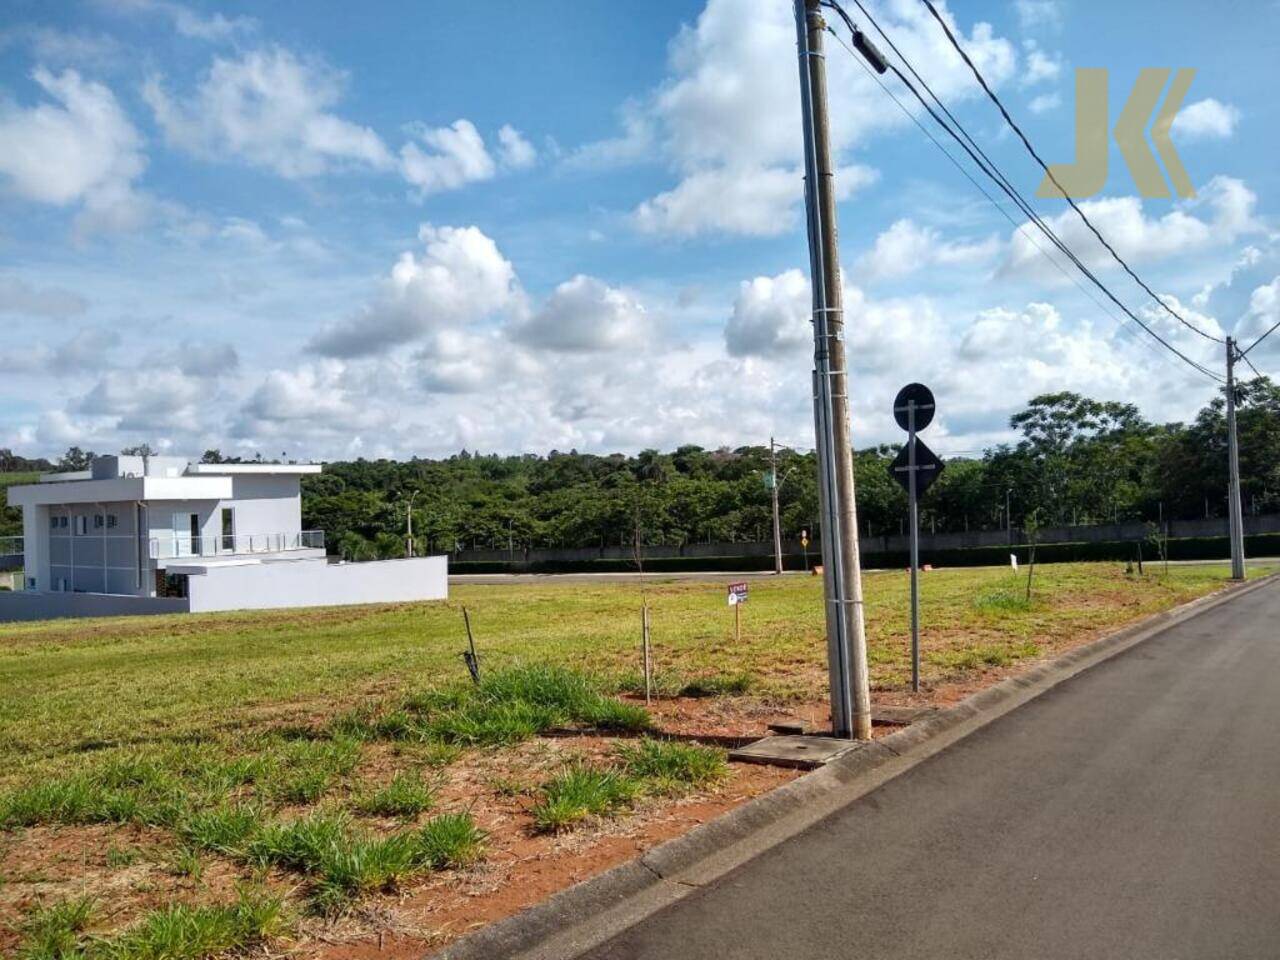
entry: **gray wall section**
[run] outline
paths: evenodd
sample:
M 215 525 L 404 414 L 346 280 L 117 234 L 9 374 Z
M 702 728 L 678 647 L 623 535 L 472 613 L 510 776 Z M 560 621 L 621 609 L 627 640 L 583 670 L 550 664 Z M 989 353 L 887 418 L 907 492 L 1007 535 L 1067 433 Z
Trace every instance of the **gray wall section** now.
M 451 556 L 457 562 L 578 562 L 598 560 L 633 561 L 635 552 L 629 547 L 607 547 L 518 549 L 513 552 L 503 549 L 463 550 Z M 1038 543 L 1066 543 L 1146 540 L 1151 530 L 1142 521 L 1118 524 L 1042 528 L 1038 535 Z M 645 559 L 773 556 L 772 542 L 748 543 L 687 544 L 682 546 L 656 545 L 644 547 Z M 1025 544 L 1024 532 L 1016 528 L 1011 534 L 1003 530 L 932 534 L 921 532 L 920 547 L 924 551 Z M 1169 538 L 1220 537 L 1227 535 L 1227 521 L 1223 519 L 1169 522 Z M 861 538 L 860 547 L 863 554 L 906 553 L 909 549 L 909 537 L 894 535 Z M 1280 515 L 1245 517 L 1246 534 L 1280 533 Z M 786 541 L 783 546 L 786 556 L 801 556 L 803 551 L 799 541 Z M 811 541 L 808 548 L 810 558 L 816 560 L 822 548 L 819 542 Z
M 282 560 L 243 565 L 211 566 L 204 573 L 188 577 L 188 593 L 192 611 L 277 608 L 398 602 L 445 599 L 448 591 L 447 557 L 437 556 L 419 558 L 330 565 L 326 560 Z
M 36 582 L 39 590 L 55 590 L 64 579 L 69 590 L 93 593 L 139 593 L 147 590 L 146 545 L 136 534 L 135 505 L 131 502 L 106 502 L 101 504 L 54 506 L 42 510 L 45 520 L 37 525 L 48 559 L 46 583 Z M 50 518 L 67 517 L 67 526 L 51 527 Z M 84 518 L 84 534 L 77 533 L 77 518 Z M 97 525 L 97 517 L 102 517 L 102 526 Z
M 190 608 L 187 599 L 103 595 L 83 593 L 64 593 L 20 592 L 0 592 L 0 622 L 90 617 L 143 615 L 187 612 Z

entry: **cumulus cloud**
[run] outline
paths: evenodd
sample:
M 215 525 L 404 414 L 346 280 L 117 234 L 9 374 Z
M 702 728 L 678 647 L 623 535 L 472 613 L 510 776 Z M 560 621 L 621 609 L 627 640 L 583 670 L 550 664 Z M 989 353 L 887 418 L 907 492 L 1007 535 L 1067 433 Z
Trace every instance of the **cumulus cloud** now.
M 1079 206 L 1121 255 L 1132 263 L 1155 262 L 1213 246 L 1225 246 L 1260 227 L 1254 215 L 1257 196 L 1239 179 L 1219 176 L 1210 181 L 1195 200 L 1183 204 L 1161 217 L 1149 217 L 1144 213 L 1142 200 L 1133 196 L 1082 201 Z M 1045 220 L 1062 239 L 1090 267 L 1107 270 L 1119 267 L 1093 235 L 1071 210 Z M 999 275 L 1051 280 L 1060 276 L 1025 234 L 1034 232 L 1031 227 L 1012 235 L 1008 254 Z M 1209 214 L 1206 218 L 1194 215 L 1201 208 Z
M 904 276 L 931 265 L 958 266 L 979 264 L 991 259 L 999 252 L 1000 242 L 995 236 L 979 241 L 946 241 L 936 229 L 919 225 L 907 217 L 897 221 L 878 236 L 872 250 L 858 260 L 857 270 L 859 277 L 870 279 L 890 279 Z
M 1019 81 L 1024 86 L 1030 86 L 1057 79 L 1063 71 L 1063 64 L 1060 57 L 1047 53 L 1033 40 L 1028 40 L 1025 45 L 1025 66 Z
M 1014 5 L 1021 29 L 1025 31 L 1034 31 L 1042 29 L 1058 29 L 1063 23 L 1063 12 L 1060 0 L 1015 0 Z
M 7 313 L 53 319 L 63 319 L 84 313 L 88 307 L 87 300 L 74 292 L 59 288 L 37 288 L 17 277 L 5 276 L 0 278 L 0 313 Z
M 1061 103 L 1060 95 L 1056 94 L 1043 94 L 1033 97 L 1028 103 L 1028 108 L 1032 113 L 1039 114 L 1044 113 L 1057 108 Z
M 310 344 L 311 351 L 334 357 L 349 357 L 378 353 L 396 345 L 408 343 L 445 328 L 482 320 L 501 311 L 521 311 L 525 300 L 512 264 L 501 254 L 495 242 L 477 227 L 436 227 L 426 223 L 418 232 L 425 249 L 421 256 L 405 251 L 382 282 L 376 299 L 353 316 L 322 331 Z
M 631 294 L 584 275 L 578 275 L 558 286 L 543 307 L 526 320 L 513 326 L 510 332 L 515 340 L 531 347 L 567 353 L 589 353 L 614 350 L 636 345 L 650 328 L 645 309 Z
M 509 124 L 501 126 L 498 132 L 498 137 L 503 165 L 511 169 L 523 169 L 531 166 L 537 161 L 537 150 L 519 131 Z
M 449 126 L 437 128 L 418 126 L 411 129 L 417 141 L 405 144 L 400 151 L 401 170 L 405 179 L 417 189 L 419 196 L 455 189 L 469 182 L 491 179 L 495 174 L 496 166 L 475 126 L 469 120 L 459 119 Z
M 29 200 L 62 207 L 81 204 L 80 225 L 86 233 L 96 228 L 133 228 L 146 217 L 147 200 L 133 188 L 147 165 L 141 138 L 110 90 L 101 84 L 83 79 L 77 71 L 69 69 L 57 75 L 40 66 L 31 77 L 49 99 L 30 108 L 0 99 L 0 141 L 6 145 L 0 152 L 0 180 L 19 196 Z
M 123 12 L 148 13 L 160 15 L 168 19 L 181 36 L 213 42 L 230 40 L 237 35 L 253 32 L 257 24 L 252 18 L 240 16 L 230 18 L 218 13 L 206 17 L 181 4 L 167 0 L 113 0 L 112 7 Z
M 660 158 L 678 175 L 679 184 L 637 207 L 635 221 L 642 229 L 687 236 L 706 231 L 760 234 L 766 214 L 777 214 L 782 197 L 799 198 L 799 188 L 786 195 L 781 182 L 800 162 L 797 107 L 798 80 L 794 56 L 795 33 L 790 6 L 783 4 L 760 4 L 751 0 L 709 0 L 695 23 L 682 29 L 670 46 L 667 78 L 646 98 L 623 109 L 623 135 L 579 148 L 570 161 L 589 164 Z M 895 128 L 905 122 L 895 106 L 852 59 L 839 50 L 827 59 L 831 88 L 840 92 L 831 102 L 833 149 L 841 163 L 848 163 L 847 153 L 879 130 Z M 975 95 L 970 75 L 922 5 L 895 4 L 881 11 L 900 47 L 913 62 L 928 64 L 930 85 L 943 97 L 953 100 Z M 962 30 L 942 8 L 981 70 L 997 85 L 1013 76 L 1017 59 L 1015 48 L 983 22 Z M 751 215 L 735 215 L 731 203 L 715 204 L 704 202 L 711 188 L 743 181 L 766 188 L 774 203 L 754 202 Z
M 804 274 L 794 268 L 774 277 L 760 276 L 741 284 L 729 319 L 724 328 L 725 347 L 731 356 L 778 356 L 798 351 L 812 344 L 810 284 Z
M 776 235 L 794 229 L 798 205 L 803 196 L 802 172 L 795 168 L 725 167 L 696 172 L 687 176 L 673 189 L 641 203 L 632 214 L 635 224 L 645 233 L 691 236 L 711 232 L 722 232 L 754 236 Z M 843 199 L 877 179 L 876 171 L 864 166 L 846 166 L 837 171 L 838 197 Z
M 177 370 L 111 370 L 104 373 L 97 382 L 72 408 L 72 412 L 98 418 L 107 418 L 115 430 L 131 433 L 153 434 L 175 428 L 184 428 L 199 421 L 201 414 L 200 406 L 211 398 L 200 383 Z
M 142 92 L 169 144 L 210 159 L 236 159 L 290 178 L 311 177 L 348 166 L 382 169 L 393 167 L 393 158 L 376 132 L 337 116 L 332 110 L 341 98 L 346 76 L 319 61 L 305 61 L 279 46 L 244 53 L 236 58 L 217 57 L 193 93 L 175 102 L 158 77 L 150 78 Z
M 1212 98 L 1207 98 L 1185 106 L 1178 113 L 1173 123 L 1172 132 L 1180 139 L 1189 141 L 1211 139 L 1228 139 L 1233 135 L 1240 119 L 1240 111 L 1235 107 Z

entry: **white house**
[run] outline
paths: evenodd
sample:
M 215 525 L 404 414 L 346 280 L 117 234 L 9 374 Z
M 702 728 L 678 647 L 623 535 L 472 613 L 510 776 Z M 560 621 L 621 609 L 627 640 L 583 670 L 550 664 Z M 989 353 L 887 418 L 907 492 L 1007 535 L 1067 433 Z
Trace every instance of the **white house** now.
M 303 475 L 320 473 L 319 464 L 201 464 L 174 457 L 109 456 L 95 459 L 89 471 L 42 475 L 38 483 L 8 487 L 9 504 L 23 507 L 24 591 L 0 593 L 0 620 L 184 611 L 201 611 L 439 599 L 447 597 L 447 557 L 431 557 L 353 564 L 330 563 L 324 551 L 324 531 L 302 530 L 300 482 Z

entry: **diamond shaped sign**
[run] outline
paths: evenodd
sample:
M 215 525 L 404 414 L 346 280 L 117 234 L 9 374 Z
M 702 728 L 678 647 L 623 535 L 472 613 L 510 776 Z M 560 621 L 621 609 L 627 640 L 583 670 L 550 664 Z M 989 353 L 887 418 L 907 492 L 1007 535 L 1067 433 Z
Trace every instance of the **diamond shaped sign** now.
M 917 496 L 922 495 L 937 478 L 945 467 L 944 463 L 917 436 L 915 457 L 916 485 Z M 909 448 L 905 444 L 890 465 L 890 475 L 910 494 L 910 485 Z

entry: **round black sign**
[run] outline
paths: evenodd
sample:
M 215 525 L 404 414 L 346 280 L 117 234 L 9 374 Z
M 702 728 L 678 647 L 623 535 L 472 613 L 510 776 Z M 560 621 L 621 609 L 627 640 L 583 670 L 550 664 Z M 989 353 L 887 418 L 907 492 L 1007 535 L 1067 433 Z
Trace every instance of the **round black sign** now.
M 930 424 L 935 412 L 934 396 L 929 388 L 919 383 L 911 383 L 901 389 L 894 401 L 894 419 L 903 430 L 910 430 L 910 425 L 908 417 L 910 404 L 914 403 L 914 426 L 916 431 L 922 430 Z

